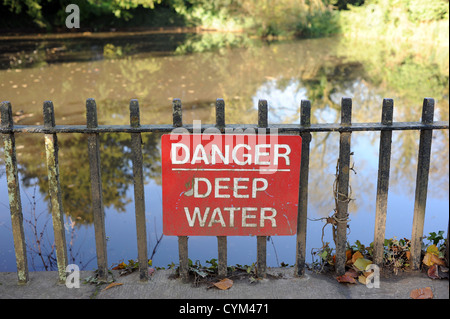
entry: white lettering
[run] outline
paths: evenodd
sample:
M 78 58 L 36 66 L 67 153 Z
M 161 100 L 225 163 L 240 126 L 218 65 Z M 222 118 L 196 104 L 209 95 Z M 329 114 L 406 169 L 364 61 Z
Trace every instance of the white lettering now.
M 221 152 L 217 145 L 213 144 L 212 146 L 211 153 L 211 164 L 216 164 L 216 155 L 218 155 L 221 159 L 223 164 L 229 164 L 229 150 L 230 146 L 229 145 L 225 145 L 225 155 Z
M 220 208 L 217 208 L 214 210 L 209 223 L 208 226 L 209 227 L 210 227 L 215 223 L 220 223 L 222 227 L 226 227 L 226 225 L 221 212 Z M 216 220 L 216 214 L 219 218 L 219 220 Z
M 194 197 L 197 198 L 205 198 L 209 196 L 211 192 L 212 188 L 211 184 L 207 178 L 194 178 Z M 206 193 L 202 194 L 199 194 L 199 189 L 198 182 L 201 181 L 205 182 L 207 186 L 207 190 Z
M 198 144 L 194 152 L 191 162 L 191 164 L 195 164 L 196 162 L 200 160 L 200 161 L 203 160 L 205 164 L 209 164 L 209 162 L 204 148 L 203 145 L 199 144 Z M 201 156 L 199 158 L 198 153 L 201 152 Z
M 237 144 L 234 148 L 232 152 L 232 156 L 233 160 L 236 164 L 241 165 L 251 164 L 251 155 L 249 154 L 243 154 L 242 156 L 243 158 L 247 158 L 247 160 L 243 162 L 237 159 L 236 154 L 240 148 L 246 148 L 247 150 L 251 150 L 250 146 L 245 144 Z
M 271 221 L 271 224 L 272 228 L 277 227 L 275 217 L 277 214 L 276 210 L 273 208 L 267 207 L 263 207 L 265 208 L 261 208 L 260 217 L 260 227 L 264 227 L 264 222 L 266 219 Z M 269 216 L 266 216 L 265 213 L 267 211 L 271 211 L 273 213 Z
M 238 194 L 238 190 L 241 189 L 248 189 L 248 187 L 244 185 L 245 186 L 240 186 L 237 184 L 241 181 L 249 181 L 249 178 L 234 178 L 234 181 L 233 194 L 235 198 L 249 198 L 249 195 L 242 195 Z
M 171 146 L 171 156 L 172 164 L 184 164 L 188 162 L 189 160 L 190 155 L 189 154 L 189 147 L 182 143 L 173 143 Z M 180 160 L 177 160 L 177 152 L 178 152 L 177 148 L 180 148 L 184 150 L 185 151 L 185 155 L 184 159 Z
M 286 165 L 290 165 L 289 155 L 291 151 L 290 146 L 286 144 L 275 144 L 274 149 L 274 165 L 278 165 L 278 158 L 281 157 L 285 158 L 286 164 Z M 279 151 L 280 148 L 282 148 L 286 149 L 286 153 L 280 154 Z
M 224 181 L 230 181 L 230 178 L 215 178 L 215 198 L 230 198 L 230 195 L 228 194 L 219 194 L 219 190 L 222 189 L 228 189 L 228 186 L 221 186 L 219 183 L 219 182 Z
M 200 209 L 199 207 L 195 207 L 194 212 L 192 218 L 187 207 L 184 207 L 185 212 L 188 223 L 190 227 L 194 227 L 196 219 L 198 219 L 200 227 L 204 227 L 209 213 L 210 208 L 208 206 L 205 210 L 205 212 L 203 218 L 201 216 Z
M 267 179 L 263 178 L 254 178 L 252 182 L 252 198 L 256 198 L 256 192 L 258 191 L 262 191 L 266 190 L 268 186 L 268 182 Z M 261 188 L 257 187 L 257 183 L 259 182 L 263 182 L 263 186 Z
M 247 211 L 255 211 L 258 209 L 254 207 L 243 207 L 242 210 L 242 227 L 257 227 L 257 224 L 253 223 L 247 223 L 247 219 L 254 218 L 256 218 L 256 215 L 247 214 Z
M 226 207 L 225 206 L 224 211 L 229 211 L 229 227 L 234 227 L 234 211 L 239 210 L 240 210 L 240 208 L 232 207 Z
M 267 156 L 271 155 L 267 152 L 261 152 L 260 148 L 270 148 L 270 144 L 259 144 L 255 146 L 255 164 L 258 165 L 270 165 L 270 162 L 266 161 L 260 161 L 260 156 Z

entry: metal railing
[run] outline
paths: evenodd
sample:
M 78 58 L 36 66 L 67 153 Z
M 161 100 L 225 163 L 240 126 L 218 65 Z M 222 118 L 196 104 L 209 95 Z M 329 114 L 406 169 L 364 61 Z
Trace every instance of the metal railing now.
M 434 100 L 426 97 L 423 102 L 422 118 L 420 122 L 393 122 L 393 99 L 383 99 L 380 123 L 352 123 L 352 100 L 344 97 L 341 101 L 341 123 L 314 124 L 310 123 L 311 105 L 306 99 L 301 101 L 299 124 L 268 124 L 268 101 L 260 100 L 258 104 L 258 125 L 225 124 L 225 103 L 223 99 L 216 99 L 216 124 L 200 126 L 201 131 L 214 127 L 226 134 L 227 130 L 258 128 L 258 134 L 270 134 L 270 129 L 276 129 L 277 133 L 286 134 L 299 134 L 302 138 L 302 142 L 297 229 L 295 259 L 295 275 L 302 276 L 305 270 L 306 233 L 308 201 L 308 185 L 311 132 L 337 132 L 340 136 L 338 171 L 336 182 L 336 212 L 335 216 L 337 232 L 336 243 L 336 273 L 342 275 L 345 271 L 347 234 L 351 134 L 356 131 L 380 131 L 379 158 L 376 203 L 376 213 L 374 243 L 374 263 L 382 264 L 383 260 L 391 152 L 392 130 L 420 130 L 420 136 L 411 245 L 411 267 L 419 270 L 427 194 L 431 147 L 433 130 L 449 129 L 449 121 L 434 121 Z M 86 102 L 87 125 L 56 125 L 53 105 L 51 101 L 45 101 L 43 109 L 44 125 L 13 125 L 12 107 L 10 102 L 1 102 L 1 125 L 0 129 L 3 139 L 6 174 L 18 277 L 19 283 L 26 283 L 29 279 L 15 144 L 15 133 L 33 133 L 44 134 L 48 180 L 48 184 L 55 241 L 59 280 L 64 283 L 66 276 L 66 268 L 68 261 L 63 218 L 64 214 L 59 176 L 57 134 L 68 133 L 80 133 L 87 134 L 91 185 L 92 209 L 93 210 L 98 272 L 99 278 L 106 279 L 108 274 L 105 223 L 102 190 L 99 134 L 111 132 L 121 132 L 130 133 L 134 183 L 134 199 L 136 219 L 138 256 L 140 277 L 143 281 L 148 280 L 146 228 L 144 196 L 144 184 L 141 133 L 150 132 L 170 132 L 176 128 L 183 127 L 191 133 L 194 129 L 193 125 L 184 125 L 182 119 L 182 105 L 179 99 L 173 99 L 173 123 L 169 125 L 144 125 L 140 123 L 139 105 L 137 100 L 130 100 L 130 125 L 98 125 L 96 101 L 90 98 Z M 179 250 L 180 274 L 183 279 L 188 278 L 188 236 L 179 236 L 178 245 Z M 266 276 L 266 236 L 257 236 L 257 272 L 259 276 Z M 220 276 L 225 276 L 227 271 L 227 236 L 217 236 L 218 244 L 218 271 Z

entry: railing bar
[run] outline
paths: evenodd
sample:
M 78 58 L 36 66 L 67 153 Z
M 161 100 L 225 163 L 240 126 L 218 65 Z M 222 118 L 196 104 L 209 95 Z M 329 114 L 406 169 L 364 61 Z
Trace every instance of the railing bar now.
M 16 153 L 15 138 L 14 133 L 6 133 L 2 134 L 4 146 L 5 166 L 8 191 L 12 228 L 14 243 L 18 280 L 19 284 L 26 284 L 29 280 L 29 273 L 27 260 L 26 245 L 23 223 L 23 217 L 20 193 Z M 1 128 L 13 128 L 13 120 L 11 103 L 7 101 L 1 103 Z
M 449 254 L 450 247 L 449 242 L 449 236 L 450 224 L 450 220 L 449 220 L 447 233 L 446 246 L 446 250 L 445 254 L 446 264 L 448 268 L 449 266 L 450 261 L 449 258 L 450 257 Z
M 228 271 L 227 270 L 227 236 L 217 236 L 218 244 L 218 276 L 222 278 L 227 276 Z
M 309 165 L 309 157 L 310 149 L 311 133 L 307 132 L 302 132 L 300 135 L 302 139 L 301 160 L 300 174 L 299 191 L 299 204 L 298 209 L 297 230 L 296 253 L 296 261 L 295 276 L 303 276 L 305 271 L 306 247 L 307 218 L 308 198 L 308 187 Z M 311 103 L 307 100 L 302 100 L 300 110 L 301 115 L 300 119 L 302 127 L 310 125 Z
M 88 133 L 88 146 L 90 173 L 91 185 L 92 207 L 95 233 L 96 249 L 97 253 L 98 277 L 103 280 L 106 280 L 108 275 L 106 238 L 105 225 L 104 211 L 102 193 L 101 166 L 100 155 L 100 142 L 98 133 Z M 89 99 L 86 101 L 87 121 L 87 126 L 92 129 L 98 125 L 96 103 L 94 99 Z
M 131 133 L 131 146 L 133 169 L 134 195 L 136 225 L 137 243 L 140 279 L 142 281 L 147 281 L 149 277 L 148 272 L 147 234 L 146 229 L 145 204 L 144 184 L 143 167 L 142 144 L 142 140 L 141 133 Z M 133 127 L 140 127 L 140 114 L 138 101 L 134 99 L 130 101 L 130 125 Z
M 221 130 L 224 129 L 225 125 L 225 103 L 223 99 L 217 99 L 216 102 L 216 127 Z
M 172 105 L 173 109 L 173 127 L 181 127 L 182 125 L 182 104 L 180 99 L 173 99 Z
M 267 250 L 266 248 L 267 236 L 257 236 L 257 275 L 260 277 L 266 277 L 266 267 L 267 269 L 266 262 Z M 258 105 L 258 128 L 262 128 L 268 127 L 268 108 L 266 100 L 259 100 Z M 258 129 L 258 133 L 260 133 L 259 129 Z
M 412 269 L 419 269 L 421 262 L 421 251 L 424 225 L 428 183 L 432 138 L 432 130 L 420 130 L 420 136 L 417 169 L 414 212 L 411 241 L 411 263 Z M 430 98 L 425 98 L 423 102 L 422 121 L 424 124 L 433 123 L 434 107 L 434 100 Z
M 336 215 L 337 219 L 336 258 L 336 263 L 335 267 L 337 275 L 343 275 L 345 271 L 346 256 L 347 228 L 349 193 L 349 182 L 350 158 L 351 132 L 341 132 L 340 135 L 339 156 L 338 165 L 337 190 L 338 194 L 334 194 L 337 204 L 337 211 Z M 350 98 L 342 98 L 341 103 L 341 125 L 351 125 L 352 100 Z
M 266 277 L 266 259 L 267 253 L 266 255 L 267 247 L 267 236 L 257 236 L 257 276 L 262 278 Z
M 68 260 L 64 222 L 64 211 L 63 209 L 60 182 L 57 135 L 55 133 L 51 134 L 45 134 L 44 138 L 45 142 L 47 170 L 48 172 L 49 192 L 50 200 L 55 243 L 57 261 L 58 273 L 60 283 L 64 283 L 66 279 L 66 268 L 68 264 Z M 55 120 L 53 103 L 50 101 L 45 101 L 43 107 L 44 127 L 55 127 Z
M 258 103 L 258 128 L 267 128 L 268 126 L 268 105 L 266 100 L 259 100 Z
M 218 246 L 218 276 L 223 278 L 227 276 L 228 271 L 227 270 L 227 236 L 217 236 Z M 216 99 L 216 126 L 219 130 L 223 130 L 225 126 L 225 104 L 223 99 Z
M 179 263 L 179 273 L 180 277 L 183 281 L 187 281 L 189 277 L 189 270 L 188 247 L 188 236 L 178 236 Z M 173 126 L 171 127 L 171 131 L 175 127 L 183 127 L 182 118 L 182 104 L 180 99 L 173 99 L 172 105 L 173 117 Z
M 178 236 L 178 240 L 179 260 L 180 263 L 179 268 L 179 273 L 180 277 L 183 281 L 187 282 L 189 277 L 189 270 L 188 249 L 188 236 Z
M 386 224 L 387 208 L 390 170 L 392 134 L 392 131 L 382 131 L 380 134 L 379 151 L 378 174 L 377 184 L 376 205 L 375 227 L 374 236 L 374 263 L 381 266 L 383 262 L 384 252 L 384 245 Z M 392 124 L 393 120 L 393 109 L 394 103 L 392 99 L 384 99 L 382 106 L 382 123 L 386 125 Z
M 260 128 L 261 132 L 265 130 L 268 134 L 271 129 L 277 129 L 279 133 L 287 133 L 296 134 L 304 132 L 344 132 L 367 131 L 429 130 L 444 129 L 450 129 L 449 121 L 434 121 L 433 123 L 427 124 L 419 122 L 395 122 L 391 125 L 384 125 L 381 123 L 353 123 L 347 126 L 343 126 L 338 123 L 332 123 L 312 124 L 306 127 L 295 124 L 271 124 L 264 128 Z M 11 128 L 0 128 L 0 133 L 45 133 L 49 134 L 54 133 L 105 133 L 122 132 L 129 133 L 134 132 L 138 133 L 149 132 L 167 133 L 173 131 L 174 125 L 159 125 L 156 124 L 152 125 L 142 125 L 137 128 L 134 128 L 128 125 L 99 125 L 95 127 L 87 127 L 83 125 L 57 125 L 53 128 L 46 128 L 41 125 L 16 125 Z M 257 129 L 258 125 L 250 124 L 243 125 L 237 124 L 228 124 L 223 128 L 228 129 L 245 129 L 250 128 Z M 200 130 L 202 131 L 216 127 L 216 124 L 202 124 Z M 191 133 L 194 129 L 193 125 L 179 125 Z

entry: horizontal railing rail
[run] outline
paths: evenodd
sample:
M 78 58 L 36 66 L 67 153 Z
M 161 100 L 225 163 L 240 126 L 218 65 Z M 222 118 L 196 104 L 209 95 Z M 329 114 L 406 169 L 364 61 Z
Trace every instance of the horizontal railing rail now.
M 335 123 L 321 124 L 312 124 L 308 126 L 304 126 L 295 124 L 270 124 L 265 128 L 261 128 L 256 125 L 249 124 L 245 125 L 235 124 L 228 124 L 218 131 L 224 132 L 228 129 L 233 130 L 244 129 L 255 129 L 259 133 L 270 133 L 270 130 L 277 130 L 277 133 L 291 133 L 293 134 L 305 132 L 345 132 L 368 131 L 393 131 L 437 129 L 449 129 L 449 121 L 436 121 L 430 124 L 426 124 L 419 122 L 395 122 L 389 125 L 378 123 L 353 123 L 347 126 Z M 97 127 L 89 128 L 85 125 L 56 125 L 50 128 L 40 125 L 16 125 L 11 128 L 0 128 L 0 133 L 39 133 L 44 134 L 67 133 L 159 133 L 168 133 L 174 130 L 173 125 L 141 125 L 137 128 L 130 125 L 98 125 Z M 217 129 L 216 125 L 206 124 L 197 127 L 192 125 L 184 125 L 181 127 L 189 132 L 196 130 L 203 133 L 206 130 Z M 232 132 L 238 135 L 239 132 Z

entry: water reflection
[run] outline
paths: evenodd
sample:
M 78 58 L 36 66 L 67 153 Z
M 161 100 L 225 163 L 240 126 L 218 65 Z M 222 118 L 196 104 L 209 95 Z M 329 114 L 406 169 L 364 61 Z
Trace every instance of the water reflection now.
M 276 43 L 244 42 L 244 47 L 220 46 L 216 40 L 207 39 L 203 45 L 196 45 L 192 37 L 182 46 L 184 35 L 168 35 L 157 38 L 161 46 L 136 36 L 133 41 L 105 39 L 98 43 L 103 50 L 93 49 L 91 42 L 86 50 L 96 53 L 78 61 L 54 63 L 30 64 L 28 68 L 10 68 L 0 71 L 1 99 L 12 101 L 16 124 L 42 124 L 42 101 L 50 99 L 55 103 L 56 124 L 85 124 L 85 98 L 93 97 L 97 100 L 99 124 L 129 124 L 128 104 L 131 98 L 139 98 L 142 124 L 171 123 L 171 99 L 180 98 L 183 103 L 183 121 L 190 124 L 194 119 L 207 123 L 215 123 L 214 104 L 217 97 L 226 100 L 226 123 L 257 123 L 257 99 L 269 100 L 269 123 L 298 123 L 300 99 L 312 100 L 312 123 L 338 122 L 340 118 L 340 100 L 343 95 L 353 97 L 353 122 L 380 122 L 382 97 L 395 98 L 394 121 L 420 121 L 422 98 L 429 95 L 437 99 L 436 120 L 448 120 L 448 66 L 429 51 L 427 60 L 412 49 L 408 52 L 367 44 L 354 44 L 351 48 L 339 39 L 321 39 Z M 101 134 L 101 158 L 109 263 L 136 258 L 136 253 L 131 159 L 129 134 Z M 95 249 L 93 237 L 87 145 L 86 137 L 81 134 L 60 134 L 60 171 L 68 238 L 72 238 L 71 229 L 76 229 L 77 239 L 71 249 L 82 252 L 77 257 L 89 267 L 95 267 Z M 372 241 L 373 233 L 378 157 L 378 132 L 354 132 L 352 136 L 352 148 L 356 174 L 351 174 L 351 183 L 355 200 L 350 204 L 351 226 L 350 242 L 357 239 L 366 244 Z M 392 154 L 387 236 L 410 236 L 418 143 L 418 132 L 394 132 Z M 332 188 L 338 151 L 338 133 L 314 133 L 311 146 L 309 203 L 311 219 L 330 215 L 334 207 Z M 434 131 L 426 231 L 447 230 L 448 192 L 448 131 Z M 31 192 L 35 186 L 40 194 L 38 208 L 44 215 L 48 212 L 47 179 L 42 135 L 17 135 L 18 158 L 23 192 Z M 143 149 L 149 249 L 161 233 L 161 204 L 159 134 L 143 134 Z M 0 271 L 15 269 L 7 199 L 5 175 L 0 181 L 2 207 L 0 217 L 2 242 Z M 229 263 L 252 263 L 256 258 L 256 238 L 229 238 Z M 294 260 L 295 237 L 273 237 L 273 245 L 268 244 L 268 263 L 273 266 L 282 261 L 292 264 Z M 215 238 L 191 238 L 190 251 L 193 259 L 203 260 L 217 257 Z M 155 266 L 165 266 L 178 258 L 176 238 L 164 237 L 154 261 Z M 308 249 L 320 247 L 321 222 L 308 222 Z M 86 49 L 83 44 L 71 40 L 64 45 L 75 53 Z M 33 207 L 24 204 L 25 218 Z M 212 46 L 219 50 L 202 52 Z M 169 50 L 161 45 L 170 42 Z M 424 77 L 430 80 L 423 84 Z

